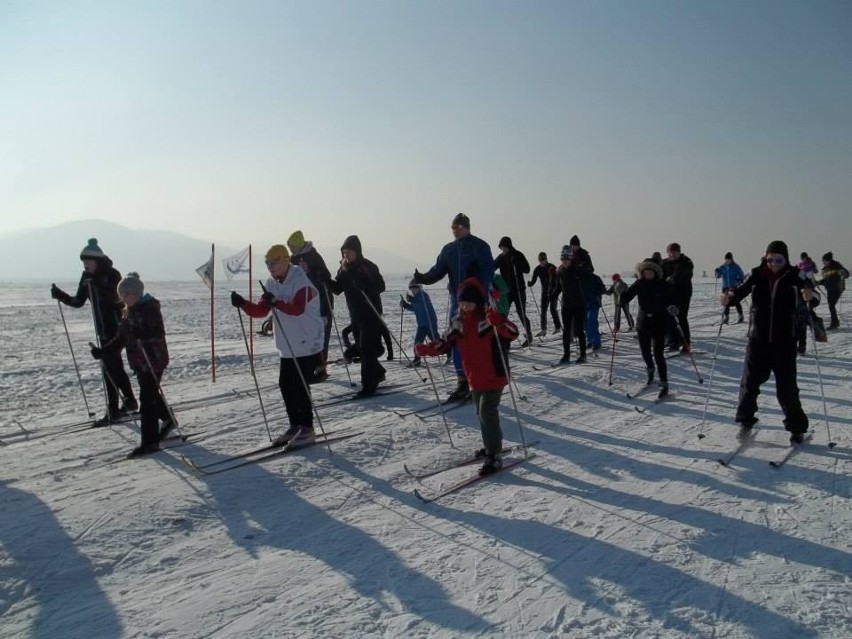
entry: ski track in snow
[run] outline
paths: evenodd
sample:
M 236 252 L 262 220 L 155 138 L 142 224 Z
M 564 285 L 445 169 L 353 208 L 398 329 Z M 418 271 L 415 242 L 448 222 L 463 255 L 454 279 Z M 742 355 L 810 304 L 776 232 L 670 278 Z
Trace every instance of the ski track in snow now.
M 327 431 L 364 430 L 360 437 L 315 447 L 212 476 L 199 476 L 179 460 L 180 454 L 206 464 L 269 443 L 237 318 L 223 294 L 216 311 L 217 382 L 210 382 L 208 307 L 202 285 L 194 283 L 147 284 L 163 305 L 172 361 L 162 384 L 184 431 L 205 438 L 144 460 L 118 461 L 139 440 L 135 423 L 65 434 L 86 412 L 55 303 L 41 286 L 0 305 L 0 333 L 11 348 L 0 362 L 0 457 L 0 612 L 3 638 L 180 637 L 726 637 L 851 637 L 852 559 L 850 552 L 850 350 L 849 316 L 819 352 L 834 449 L 829 448 L 813 350 L 798 361 L 801 392 L 814 440 L 779 470 L 766 463 L 783 455 L 788 442 L 770 380 L 759 397 L 761 428 L 754 442 L 724 468 L 715 461 L 736 447 L 734 418 L 747 324 L 723 327 L 706 414 L 702 422 L 718 328 L 712 281 L 696 283 L 690 319 L 704 385 L 699 385 L 689 357 L 668 359 L 673 399 L 638 415 L 626 393 L 640 388 L 646 373 L 631 332 L 618 336 L 613 385 L 608 387 L 611 341 L 585 365 L 549 366 L 560 354 L 561 336 L 547 336 L 547 346 L 511 349 L 519 415 L 527 441 L 538 440 L 535 458 L 429 505 L 418 502 L 412 489 L 437 490 L 477 471 L 475 464 L 416 481 L 402 465 L 421 468 L 481 447 L 476 419 L 470 406 L 445 414 L 457 451 L 450 448 L 441 414 L 422 419 L 395 415 L 436 401 L 432 386 L 404 367 L 405 357 L 386 363 L 389 383 L 407 385 L 402 393 L 319 408 Z M 64 312 L 91 411 L 103 414 L 100 372 L 88 355 L 92 319 L 88 306 Z M 286 419 L 277 383 L 277 359 L 271 339 L 255 336 L 256 369 L 272 435 L 284 430 Z M 318 404 L 352 390 L 343 366 L 332 366 L 330 380 L 311 389 Z M 507 388 L 500 411 L 506 441 L 520 443 L 515 410 Z M 399 337 L 398 289 L 386 293 L 387 325 Z M 453 386 L 452 370 L 433 361 L 431 371 L 442 396 Z M 403 344 L 410 352 L 413 318 L 403 318 Z M 438 286 L 431 292 L 441 318 L 447 295 Z

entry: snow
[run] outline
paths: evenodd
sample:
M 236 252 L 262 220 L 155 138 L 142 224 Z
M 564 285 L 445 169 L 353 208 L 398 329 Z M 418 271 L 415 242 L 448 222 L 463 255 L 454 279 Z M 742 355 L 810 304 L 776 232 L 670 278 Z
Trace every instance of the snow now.
M 215 475 L 201 476 L 179 460 L 182 453 L 203 464 L 269 443 L 236 313 L 219 290 L 216 323 L 217 382 L 210 382 L 208 297 L 201 283 L 149 283 L 147 289 L 162 301 L 173 362 L 162 384 L 185 432 L 205 435 L 203 440 L 142 460 L 118 461 L 139 439 L 133 423 L 72 434 L 68 425 L 87 418 L 57 307 L 44 286 L 6 285 L 0 290 L 3 354 L 0 372 L 0 611 L 3 637 L 593 637 L 852 637 L 852 558 L 850 551 L 850 319 L 819 348 L 819 370 L 811 345 L 799 361 L 800 390 L 814 440 L 777 470 L 767 462 L 782 458 L 788 445 L 771 381 L 764 388 L 757 439 L 725 468 L 715 461 L 736 447 L 733 419 L 747 325 L 719 327 L 712 281 L 697 282 L 691 315 L 701 384 L 687 356 L 669 359 L 674 399 L 638 414 L 633 405 L 649 406 L 652 396 L 628 399 L 644 382 L 644 368 L 630 332 L 617 341 L 613 386 L 607 386 L 612 342 L 585 366 L 549 367 L 562 353 L 554 336 L 530 350 L 512 349 L 516 386 L 504 395 L 501 411 L 506 442 L 520 443 L 518 416 L 534 456 L 517 467 L 428 505 L 413 497 L 415 487 L 428 494 L 476 471 L 475 465 L 416 481 L 402 467 L 423 468 L 479 447 L 478 426 L 470 406 L 428 419 L 394 414 L 434 402 L 432 387 L 398 361 L 387 364 L 389 383 L 407 384 L 402 393 L 319 408 L 323 427 L 334 432 L 364 432 L 357 437 Z M 100 376 L 85 346 L 92 337 L 90 309 L 63 309 L 92 412 L 104 410 Z M 255 336 L 258 380 L 273 435 L 286 427 L 272 339 Z M 317 402 L 351 390 L 344 367 L 334 366 L 330 380 L 313 388 Z M 386 320 L 397 337 L 401 325 L 396 290 L 385 294 Z M 434 359 L 430 368 L 441 396 L 453 385 L 451 371 Z M 409 347 L 414 318 L 402 319 L 403 343 Z M 447 298 L 442 288 L 430 289 L 438 306 Z M 458 449 L 451 450 L 446 427 Z

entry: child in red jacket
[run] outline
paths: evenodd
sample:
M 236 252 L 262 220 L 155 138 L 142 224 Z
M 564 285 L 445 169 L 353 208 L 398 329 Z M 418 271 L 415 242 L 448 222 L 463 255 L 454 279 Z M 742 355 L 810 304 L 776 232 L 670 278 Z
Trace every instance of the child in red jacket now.
M 501 469 L 502 431 L 500 426 L 499 407 L 504 387 L 509 383 L 508 358 L 509 343 L 518 337 L 518 328 L 493 308 L 486 309 L 486 293 L 481 283 L 475 277 L 466 279 L 460 284 L 458 292 L 458 315 L 452 319 L 449 331 L 443 339 L 415 346 L 415 353 L 419 356 L 436 356 L 446 353 L 454 346 L 458 347 L 461 357 L 463 369 L 471 390 L 472 397 L 480 423 L 484 448 L 481 452 L 485 462 L 479 472 L 482 476 L 493 473 Z

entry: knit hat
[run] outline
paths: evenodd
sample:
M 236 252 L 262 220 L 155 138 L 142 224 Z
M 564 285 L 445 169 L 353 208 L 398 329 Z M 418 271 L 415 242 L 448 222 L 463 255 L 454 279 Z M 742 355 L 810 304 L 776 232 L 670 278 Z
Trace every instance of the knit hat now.
M 834 257 L 833 256 L 833 252 L 829 251 L 822 256 L 822 260 L 827 261 L 833 261 Z
M 573 256 L 573 248 L 569 245 L 563 245 L 560 255 L 560 260 L 571 259 Z
M 572 246 L 577 246 L 579 247 L 581 245 L 579 237 L 577 235 L 573 235 L 569 240 L 569 244 Z
M 304 236 L 301 230 L 297 230 L 291 234 L 287 240 L 287 245 L 294 249 L 298 249 L 304 246 L 305 242 Z
M 621 278 L 620 274 L 616 273 L 614 273 L 611 278 L 613 282 L 616 282 L 621 280 Z
M 512 241 L 510 237 L 505 236 L 500 239 L 498 244 L 498 248 L 505 248 L 512 249 L 513 247 Z
M 660 253 L 661 252 L 655 251 L 652 255 L 647 261 L 649 261 L 654 262 L 658 264 L 662 261 L 662 257 Z
M 119 281 L 117 287 L 117 291 L 120 296 L 133 295 L 140 299 L 144 294 L 144 284 L 139 277 L 138 273 L 129 273 L 126 277 Z
M 286 246 L 279 244 L 277 244 L 270 247 L 266 253 L 265 258 L 268 261 L 290 262 L 290 255 Z
M 457 298 L 459 302 L 472 302 L 479 306 L 485 305 L 485 292 L 481 283 L 475 278 L 467 278 L 459 286 Z
M 653 261 L 649 260 L 646 260 L 637 264 L 635 271 L 637 276 L 641 277 L 644 270 L 652 270 L 655 274 L 658 280 L 663 278 L 663 272 L 661 266 Z
M 788 248 L 785 242 L 778 240 L 774 240 L 768 244 L 765 253 L 767 254 L 772 253 L 781 254 L 789 263 L 789 257 Z
M 547 256 L 545 252 L 540 252 L 538 255 L 538 261 L 547 260 Z
M 456 225 L 465 227 L 466 229 L 470 230 L 470 219 L 466 214 L 462 213 L 458 213 L 452 220 L 452 225 Z
M 341 251 L 346 250 L 353 250 L 360 257 L 362 254 L 362 248 L 360 240 L 357 235 L 352 235 L 347 237 L 341 247 Z
M 802 252 L 800 255 L 800 259 L 805 260 L 805 259 L 809 259 L 808 253 L 806 252 Z
M 92 238 L 88 240 L 87 246 L 82 249 L 80 256 L 80 260 L 95 259 L 102 259 L 106 257 L 102 250 L 99 246 L 96 238 Z
M 733 256 L 732 252 L 728 252 L 724 254 L 724 259 L 729 259 L 733 260 Z
M 410 289 L 415 288 L 419 289 L 423 286 L 415 280 L 416 279 L 411 279 L 408 285 L 409 290 Z
M 667 250 L 668 251 L 672 251 L 681 252 L 681 248 L 680 244 L 676 242 L 673 242 L 668 245 Z

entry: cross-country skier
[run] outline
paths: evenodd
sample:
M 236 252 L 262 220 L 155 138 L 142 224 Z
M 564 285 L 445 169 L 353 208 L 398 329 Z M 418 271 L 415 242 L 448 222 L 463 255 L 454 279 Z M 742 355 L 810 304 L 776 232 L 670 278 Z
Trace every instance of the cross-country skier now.
M 265 260 L 270 275 L 265 284 L 266 289 L 255 304 L 246 300 L 236 292 L 231 292 L 231 304 L 253 318 L 266 317 L 271 311 L 274 315 L 273 331 L 276 347 L 280 355 L 279 376 L 279 386 L 288 416 L 290 425 L 286 432 L 273 442 L 276 446 L 288 445 L 292 447 L 304 446 L 314 442 L 313 411 L 308 385 L 313 381 L 314 372 L 322 359 L 324 323 L 321 315 L 319 292 L 303 270 L 291 264 L 289 252 L 286 246 L 277 244 L 270 247 L 266 253 Z
M 161 393 L 160 382 L 169 361 L 169 356 L 159 300 L 144 291 L 144 285 L 137 273 L 130 273 L 117 284 L 117 292 L 125 308 L 114 337 L 99 347 L 93 347 L 91 351 L 94 358 L 102 360 L 119 355 L 126 346 L 129 367 L 135 372 L 140 391 L 141 444 L 128 454 L 129 458 L 143 456 L 160 450 L 159 442 L 166 437 L 175 426 L 172 416 Z
M 414 347 L 418 356 L 437 356 L 447 352 L 455 345 L 459 349 L 465 374 L 469 384 L 480 425 L 484 448 L 481 452 L 484 457 L 484 463 L 480 470 L 481 475 L 491 474 L 501 469 L 502 431 L 500 426 L 499 407 L 504 387 L 509 383 L 508 358 L 509 343 L 518 336 L 518 328 L 493 308 L 486 309 L 486 291 L 477 278 L 468 278 L 460 285 L 457 298 L 458 310 L 444 339 Z
M 549 310 L 553 320 L 555 335 L 561 331 L 561 321 L 557 308 L 559 289 L 556 274 L 556 266 L 549 262 L 546 253 L 540 252 L 538 256 L 538 264 L 533 270 L 532 279 L 527 283 L 531 289 L 539 279 L 541 283 L 540 297 L 541 331 L 535 336 L 544 337 L 547 331 L 547 314 Z
M 741 425 L 740 436 L 746 435 L 757 421 L 757 399 L 761 385 L 769 379 L 770 373 L 775 375 L 776 396 L 783 412 L 785 429 L 790 432 L 790 443 L 801 443 L 808 428 L 808 419 L 801 406 L 797 382 L 796 353 L 796 317 L 800 298 L 810 302 L 814 292 L 805 286 L 795 267 L 789 263 L 789 252 L 785 242 L 776 240 L 769 243 L 760 265 L 752 269 L 745 281 L 732 292 L 720 295 L 720 302 L 724 305 L 740 301 L 748 295 L 752 295 L 751 322 L 735 422 Z
M 115 336 L 123 306 L 117 292 L 117 285 L 122 278 L 120 273 L 114 268 L 112 260 L 101 250 L 96 239 L 92 237 L 79 255 L 84 268 L 76 294 L 72 296 L 60 289 L 55 284 L 51 284 L 51 297 L 64 304 L 76 308 L 81 308 L 87 300 L 91 301 L 97 337 L 100 344 L 111 341 Z M 123 415 L 138 410 L 138 405 L 128 376 L 124 366 L 120 350 L 108 352 L 102 360 L 107 399 L 107 412 L 96 424 L 105 425 L 115 422 Z M 119 408 L 119 390 L 125 399 Z
M 722 293 L 733 291 L 744 279 L 744 274 L 742 269 L 734 260 L 731 252 L 727 252 L 724 256 L 724 260 L 722 264 L 714 270 L 716 279 L 722 279 Z M 738 314 L 738 324 L 744 321 L 742 306 L 739 302 L 735 304 Z M 724 311 L 722 323 L 726 325 L 729 321 L 730 307 L 726 307 Z
M 829 251 L 821 257 L 823 266 L 821 275 L 823 279 L 818 283 L 825 287 L 830 315 L 830 321 L 828 329 L 837 329 L 840 325 L 836 306 L 839 299 L 845 290 L 845 281 L 849 276 L 849 271 L 834 259 L 833 253 Z
M 401 309 L 413 312 L 416 319 L 416 329 L 414 339 L 414 345 L 420 344 L 426 339 L 433 341 L 439 338 L 437 316 L 430 297 L 427 292 L 423 290 L 422 286 L 412 279 L 409 284 L 407 298 L 400 296 L 400 305 Z M 416 366 L 420 365 L 420 358 L 416 353 L 411 365 Z

